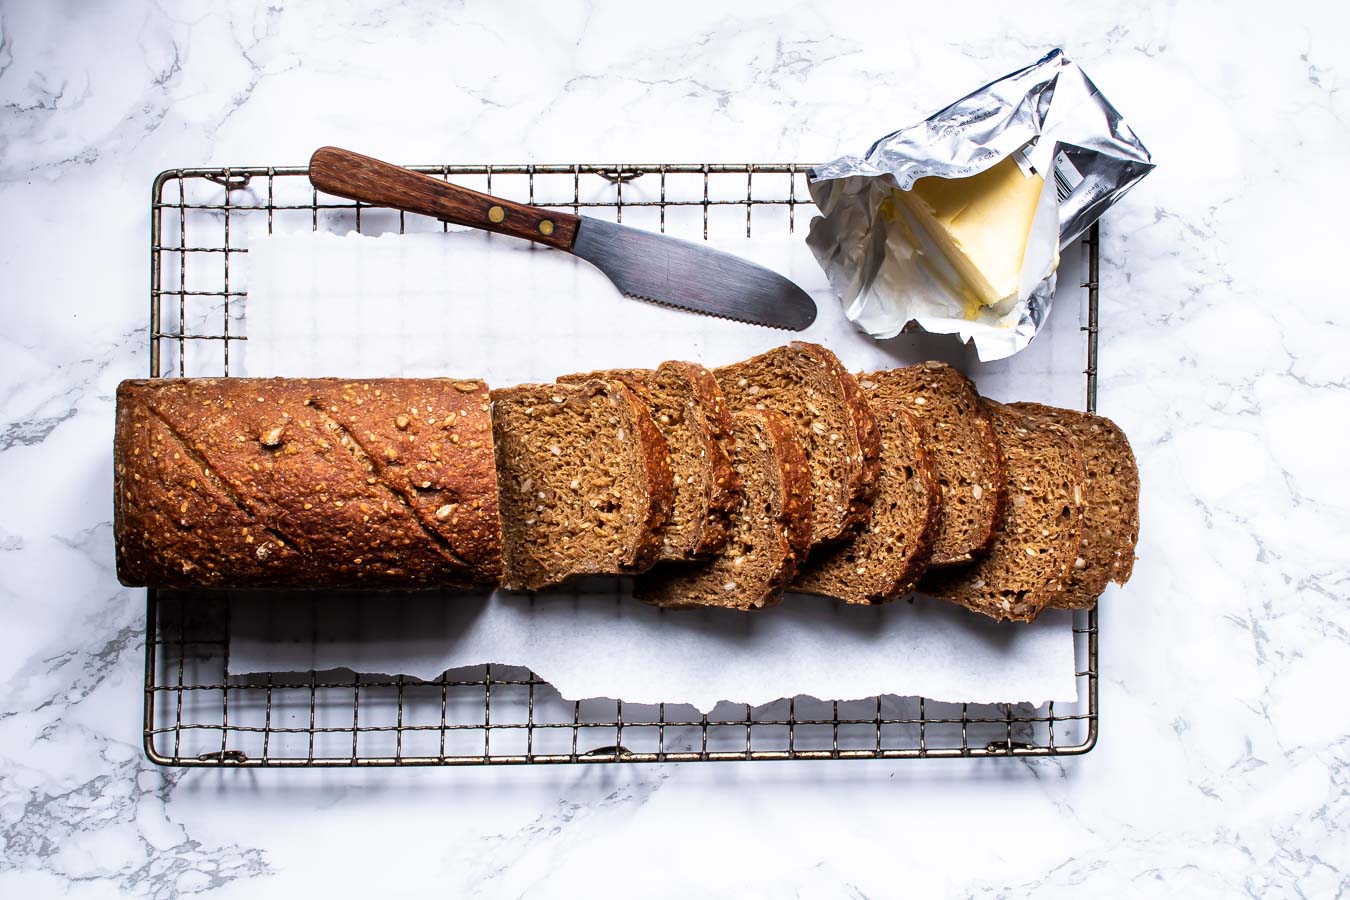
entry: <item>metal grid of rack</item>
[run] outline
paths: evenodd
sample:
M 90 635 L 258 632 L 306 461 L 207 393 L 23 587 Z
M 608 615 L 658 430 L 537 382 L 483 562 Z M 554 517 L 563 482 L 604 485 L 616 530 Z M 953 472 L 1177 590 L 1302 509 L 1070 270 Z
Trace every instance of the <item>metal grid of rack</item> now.
M 231 674 L 230 661 L 234 602 L 228 594 L 147 591 L 143 745 L 150 761 L 177 766 L 307 767 L 761 760 L 1025 757 L 1082 754 L 1094 747 L 1098 731 L 1098 621 L 1096 608 L 1074 613 L 1077 703 L 968 705 L 892 695 L 837 703 L 796 696 L 758 707 L 723 703 L 705 715 L 684 704 L 639 705 L 609 700 L 568 701 L 527 669 L 490 665 L 450 671 L 433 680 L 336 672 Z M 243 341 L 249 239 L 284 229 L 403 233 L 445 227 L 436 222 L 316 194 L 302 166 L 167 170 L 154 179 L 151 212 L 150 375 L 230 375 L 231 347 Z M 755 226 L 794 229 L 813 212 L 802 164 L 416 166 L 411 168 L 524 202 L 611 217 L 686 237 L 707 236 L 710 216 L 743 215 L 747 236 Z M 1098 231 L 1095 225 L 1085 239 L 1085 408 L 1095 411 L 1098 334 Z M 323 598 L 305 594 L 290 601 L 323 616 Z M 399 600 L 391 596 L 388 614 L 398 616 Z M 1070 280 L 1061 272 L 1061 293 Z

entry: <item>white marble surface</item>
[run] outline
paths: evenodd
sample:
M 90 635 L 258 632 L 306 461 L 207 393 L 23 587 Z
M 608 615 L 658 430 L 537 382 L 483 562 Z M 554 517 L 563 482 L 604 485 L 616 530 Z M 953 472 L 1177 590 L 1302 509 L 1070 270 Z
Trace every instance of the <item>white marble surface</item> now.
M 602 892 L 649 896 L 1344 896 L 1350 888 L 1350 711 L 1343 694 L 1349 672 L 1350 370 L 1343 267 L 1350 16 L 1325 4 L 977 4 L 845 14 L 841 4 L 685 3 L 662 15 L 640 3 L 280 5 L 154 2 L 51 4 L 22 1 L 0 5 L 0 685 L 0 896 L 402 895 L 420 887 L 451 896 L 569 897 Z M 119 588 L 111 570 L 109 443 L 116 381 L 145 373 L 147 202 L 152 174 L 170 165 L 301 163 L 318 143 L 340 143 L 399 160 L 814 160 L 857 146 L 1056 46 L 1066 47 L 1131 119 L 1161 165 L 1111 216 L 1105 240 L 1101 407 L 1132 435 L 1145 482 L 1141 558 L 1132 583 L 1103 610 L 1102 742 L 1090 756 L 1062 761 L 732 765 L 357 772 L 180 772 L 153 768 L 140 754 L 142 592 Z

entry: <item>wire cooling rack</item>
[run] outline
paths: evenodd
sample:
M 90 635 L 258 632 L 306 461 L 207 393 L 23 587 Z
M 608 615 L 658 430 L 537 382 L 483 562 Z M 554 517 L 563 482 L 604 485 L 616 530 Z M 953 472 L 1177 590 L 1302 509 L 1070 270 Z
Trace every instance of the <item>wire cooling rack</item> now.
M 639 705 L 609 700 L 567 701 L 527 669 L 490 665 L 450 671 L 435 680 L 362 675 L 344 671 L 243 675 L 231 674 L 232 602 L 228 594 L 149 591 L 145 653 L 144 748 L 151 762 L 180 766 L 307 767 L 762 760 L 1024 757 L 1081 754 L 1093 749 L 1098 735 L 1098 622 L 1096 609 L 1074 613 L 1077 703 L 979 705 L 890 696 L 841 703 L 796 696 L 758 707 L 723 703 L 705 715 L 684 704 Z M 406 232 L 444 228 L 434 221 L 316 194 L 302 166 L 165 170 L 153 182 L 151 220 L 150 376 L 229 376 L 232 349 L 248 339 L 243 329 L 249 239 L 277 231 Z M 414 169 L 508 198 L 611 218 L 689 237 L 706 236 L 710 217 L 743 216 L 747 235 L 756 227 L 794 230 L 815 211 L 806 189 L 804 164 L 419 166 Z M 1095 412 L 1098 335 L 1098 231 L 1095 225 L 1084 241 L 1085 408 Z M 322 617 L 325 597 L 311 593 L 287 599 Z M 1061 267 L 1060 297 L 1072 286 L 1072 275 Z M 387 614 L 398 616 L 399 598 L 390 596 Z

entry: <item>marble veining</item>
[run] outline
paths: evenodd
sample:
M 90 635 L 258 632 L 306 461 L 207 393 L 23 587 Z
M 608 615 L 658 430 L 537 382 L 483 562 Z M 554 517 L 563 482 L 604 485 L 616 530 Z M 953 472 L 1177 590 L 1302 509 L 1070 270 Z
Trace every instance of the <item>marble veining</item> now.
M 1350 17 L 1335 5 L 1139 3 L 927 6 L 689 2 L 673 8 L 567 0 L 546 5 L 401 2 L 299 5 L 136 0 L 115 4 L 4 3 L 0 12 L 0 586 L 0 896 L 398 896 L 433 887 L 451 896 L 569 897 L 601 891 L 657 896 L 1343 896 L 1350 892 L 1350 712 L 1341 695 L 1350 669 L 1350 482 L 1343 471 L 1350 445 L 1350 321 L 1338 282 L 1350 96 L 1343 90 Z M 1160 165 L 1109 217 L 1104 238 L 1100 408 L 1126 428 L 1139 457 L 1144 487 L 1141 558 L 1129 587 L 1107 595 L 1102 615 L 1102 743 L 1087 758 L 1037 761 L 546 768 L 489 771 L 181 772 L 152 767 L 140 753 L 142 592 L 120 588 L 112 571 L 109 444 L 115 383 L 146 372 L 148 185 L 167 166 L 302 163 L 317 144 L 334 143 L 405 161 L 818 160 L 858 146 L 1063 45 L 1134 124 Z

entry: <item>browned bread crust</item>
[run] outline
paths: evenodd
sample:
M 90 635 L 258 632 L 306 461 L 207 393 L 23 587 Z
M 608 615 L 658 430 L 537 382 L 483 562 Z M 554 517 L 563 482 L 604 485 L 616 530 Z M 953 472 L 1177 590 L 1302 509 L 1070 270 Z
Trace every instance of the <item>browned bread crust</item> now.
M 728 542 L 718 556 L 704 561 L 662 564 L 636 579 L 635 596 L 647 602 L 671 608 L 715 607 L 746 610 L 775 605 L 810 548 L 812 514 L 809 470 L 795 424 L 775 410 L 749 409 L 735 415 L 732 428 L 737 436 L 733 458 L 743 481 L 743 499 L 735 514 Z
M 812 537 L 813 499 L 808 461 L 792 422 L 780 414 L 757 410 L 747 413 L 760 418 L 767 433 L 771 435 L 778 466 L 783 475 L 783 506 L 780 517 L 784 527 L 785 551 L 790 560 L 773 584 L 776 591 L 787 585 L 810 550 Z
M 665 441 L 651 418 L 646 403 L 619 380 L 596 380 L 577 384 L 525 385 L 492 391 L 493 421 L 504 534 L 505 587 L 520 590 L 538 590 L 579 575 L 632 573 L 647 570 L 661 554 L 661 533 L 672 505 L 671 469 Z
M 732 409 L 769 408 L 780 410 L 797 425 L 799 438 L 811 464 L 814 501 L 812 544 L 828 543 L 846 538 L 869 519 L 879 471 L 880 437 L 876 420 L 856 380 L 831 351 L 817 344 L 795 342 L 742 362 L 719 368 L 714 373 Z M 838 420 L 829 420 L 820 409 L 812 409 L 812 390 L 839 402 Z M 841 438 L 845 446 L 838 472 L 826 472 L 824 458 L 833 452 L 829 444 Z
M 734 440 L 731 436 L 732 428 L 732 413 L 713 372 L 700 364 L 683 361 L 671 361 L 662 364 L 662 368 L 671 367 L 680 371 L 689 382 L 695 391 L 710 428 L 716 438 Z
M 1079 554 L 1070 573 L 1065 590 L 1050 602 L 1052 606 L 1066 608 L 1088 608 L 1094 605 L 1110 580 L 1123 585 L 1128 579 L 1133 566 L 1138 535 L 1139 476 L 1135 459 L 1127 439 L 1121 430 L 1109 419 L 1084 412 L 1030 403 L 1012 403 L 1011 407 L 1026 414 L 1041 417 L 1068 429 L 1078 441 L 1084 455 L 1088 478 L 1085 493 L 1084 531 Z
M 1063 591 L 1082 538 L 1084 489 L 1088 477 L 1080 449 L 1068 430 L 990 400 L 983 400 L 991 415 L 1006 456 L 1009 498 L 993 545 L 987 554 L 963 566 L 931 570 L 920 582 L 921 592 L 957 603 L 1000 620 L 1031 622 Z
M 834 353 L 819 345 L 802 342 L 793 342 L 817 357 L 830 368 L 838 379 L 845 395 L 860 452 L 858 473 L 854 482 L 855 490 L 849 516 L 845 522 L 845 533 L 867 522 L 871 516 L 871 504 L 876 495 L 880 468 L 881 441 L 879 424 L 863 391 L 855 378 L 843 365 Z
M 657 369 L 657 377 L 665 377 L 667 370 L 680 375 L 688 384 L 695 400 L 694 412 L 713 440 L 709 453 L 712 469 L 707 500 L 709 516 L 700 539 L 689 555 L 696 557 L 708 555 L 720 549 L 726 542 L 732 515 L 740 503 L 740 482 L 730 462 L 735 440 L 730 409 L 712 371 L 697 363 L 669 360 Z
M 125 380 L 118 388 L 114 456 L 114 525 L 119 580 L 130 586 L 217 587 L 471 586 L 496 583 L 501 573 L 501 539 L 487 386 L 480 381 L 448 379 L 208 379 Z
M 882 602 L 911 591 L 928 566 L 938 528 L 941 491 L 931 457 L 924 447 L 924 434 L 916 418 L 898 401 L 873 398 L 870 403 L 880 425 L 881 441 L 880 473 L 871 521 L 856 532 L 850 541 L 817 548 L 803 565 L 791 589 L 861 604 Z

